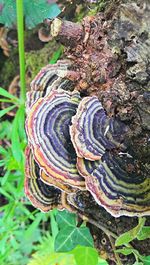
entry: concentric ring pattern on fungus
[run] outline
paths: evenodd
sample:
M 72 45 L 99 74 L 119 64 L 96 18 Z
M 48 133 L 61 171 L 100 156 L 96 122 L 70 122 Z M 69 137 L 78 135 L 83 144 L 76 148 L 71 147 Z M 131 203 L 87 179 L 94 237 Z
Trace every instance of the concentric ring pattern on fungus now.
M 41 211 L 46 212 L 56 207 L 60 209 L 64 209 L 61 203 L 61 199 L 62 193 L 59 189 L 53 186 L 50 186 L 46 184 L 41 180 L 40 175 L 40 169 L 37 163 L 34 161 L 32 153 L 29 147 L 27 147 L 26 150 L 25 154 L 26 158 L 25 173 L 25 191 L 26 195 L 31 202 L 35 207 L 40 209 Z
M 75 115 L 77 106 L 78 106 L 80 100 L 80 96 L 78 92 L 66 92 L 62 90 L 55 90 L 51 91 L 49 95 L 39 99 L 31 106 L 26 122 L 26 128 L 29 142 L 33 151 L 34 157 L 39 166 L 49 177 L 66 184 L 83 189 L 85 185 L 84 180 L 78 172 L 76 166 L 76 154 L 70 139 L 69 128 L 71 121 L 72 116 Z
M 74 82 L 68 79 L 67 76 L 68 72 L 69 72 L 68 68 L 71 66 L 71 62 L 68 60 L 62 60 L 57 62 L 57 63 L 53 65 L 49 64 L 42 68 L 31 83 L 31 89 L 28 93 L 27 91 L 26 110 L 27 114 L 28 112 L 28 111 L 33 103 L 39 98 L 46 96 L 53 90 L 60 89 L 68 90 L 69 87 L 69 91 L 71 90 L 74 83 Z
M 108 118 L 101 104 L 96 96 L 91 97 L 87 97 L 83 98 L 78 107 L 76 115 L 72 119 L 72 125 L 70 128 L 71 139 L 75 149 L 78 157 L 83 157 L 89 160 L 99 160 L 105 152 L 106 150 L 110 150 L 116 148 L 124 149 L 124 145 L 122 143 L 124 136 L 127 131 L 127 127 L 123 123 L 117 119 L 112 118 Z
M 65 83 L 67 83 L 70 81 L 64 77 L 68 76 L 67 75 L 68 71 L 68 67 L 71 66 L 71 62 L 68 60 L 61 60 L 54 64 L 49 64 L 41 69 L 40 72 L 39 72 L 31 83 L 31 90 L 34 91 L 43 91 L 47 92 L 44 94 L 47 95 L 52 91 L 50 90 L 54 90 L 58 88 L 63 89 L 65 85 Z
M 142 174 L 138 169 L 136 163 L 133 158 L 127 155 L 111 154 L 110 152 L 106 152 L 103 156 L 101 160 L 95 161 L 90 161 L 82 158 L 78 158 L 78 163 L 77 167 L 82 176 L 84 176 L 87 188 L 91 193 L 98 204 L 102 206 L 112 215 L 116 217 L 124 215 L 129 216 L 142 216 L 150 214 L 150 178 L 145 178 Z
M 44 211 L 48 211 L 56 207 L 60 209 L 66 208 L 73 211 L 74 199 L 79 191 L 88 190 L 92 195 L 97 204 L 104 207 L 110 214 L 116 217 L 124 215 L 129 216 L 142 216 L 150 214 L 150 179 L 143 175 L 141 170 L 139 170 L 136 160 L 132 156 L 128 154 L 125 144 L 126 136 L 129 128 L 116 117 L 108 117 L 102 105 L 96 96 L 81 98 L 77 91 L 69 92 L 71 87 L 69 78 L 67 80 L 68 67 L 72 64 L 68 61 L 59 61 L 57 64 L 44 67 L 35 78 L 31 85 L 31 90 L 27 95 L 27 102 L 26 106 L 27 110 L 26 129 L 30 148 L 27 146 L 26 155 L 26 167 L 25 190 L 27 196 L 34 206 Z M 65 90 L 60 89 L 65 87 Z

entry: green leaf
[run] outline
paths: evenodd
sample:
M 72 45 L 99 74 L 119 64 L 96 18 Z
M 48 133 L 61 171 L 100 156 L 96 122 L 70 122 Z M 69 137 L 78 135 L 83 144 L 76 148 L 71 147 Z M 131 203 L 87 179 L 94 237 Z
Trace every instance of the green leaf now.
M 57 49 L 58 50 L 54 52 L 51 59 L 49 63 L 51 64 L 55 64 L 62 54 L 63 52 L 63 46 L 62 45 Z
M 72 226 L 65 226 L 57 235 L 55 241 L 55 251 L 60 252 L 66 252 L 71 250 L 75 248 L 77 245 L 88 246 L 92 247 L 93 245 L 93 239 L 88 228 L 86 227 L 80 227 L 80 228 Z
M 52 19 L 59 15 L 61 11 L 58 6 L 58 5 L 54 3 L 50 3 L 46 0 L 34 0 L 30 1 L 28 0 L 24 0 L 24 13 L 26 25 L 30 29 L 34 27 L 45 19 L 47 18 Z M 16 26 L 16 1 L 14 0 L 0 0 L 0 23 L 5 24 L 6 27 L 11 27 L 15 24 Z
M 103 259 L 99 257 L 98 260 L 98 265 L 109 265 L 106 260 Z
M 124 255 L 129 255 L 133 253 L 134 249 L 133 248 L 129 248 L 125 247 L 124 248 L 116 250 L 115 252 L 120 253 Z
M 20 139 L 21 141 L 22 139 L 25 143 L 27 142 L 25 130 L 25 107 L 24 105 L 20 107 L 18 113 L 18 122 L 19 120 L 18 125 L 18 131 Z
M 19 118 L 20 114 L 20 109 L 19 109 L 16 114 L 14 121 L 13 119 L 12 134 L 11 140 L 12 144 L 12 152 L 14 157 L 19 164 L 20 164 L 21 161 L 23 161 L 23 149 L 22 151 L 19 135 L 19 123 L 21 122 Z
M 75 260 L 77 264 L 78 265 L 97 265 L 98 261 L 98 251 L 97 253 L 96 249 L 89 247 L 82 246 L 78 246 L 73 250 L 70 252 L 73 253 L 75 258 Z
M 124 233 L 118 237 L 115 243 L 116 246 L 120 246 L 128 243 L 137 237 L 138 234 L 141 230 L 144 225 L 144 224 L 146 220 L 145 218 L 139 218 L 139 222 L 137 226 L 129 231 Z
M 6 0 L 0 0 L 0 5 L 1 9 L 0 10 L 1 10 L 0 15 L 0 23 L 5 24 L 6 27 L 12 27 L 16 22 L 16 5 L 15 0 L 10 0 L 4 1 Z
M 138 233 L 137 238 L 139 240 L 144 240 L 150 238 L 150 226 L 145 226 L 143 227 L 142 227 L 141 231 Z
M 58 225 L 55 219 L 54 211 L 52 211 L 50 212 L 51 226 L 51 230 L 53 238 L 54 239 L 56 238 L 56 234 L 57 235 L 59 230 L 58 229 Z
M 14 106 L 11 106 L 5 109 L 0 111 L 0 119 L 2 117 L 10 111 L 16 107 L 17 106 L 12 105 Z
M 14 100 L 18 101 L 18 98 L 14 96 L 4 89 L 0 87 L 0 96 L 1 96 L 11 99 L 16 99 Z
M 30 223 L 30 225 L 25 232 L 24 235 L 25 238 L 30 238 L 32 235 L 34 230 L 36 230 L 38 228 L 39 224 L 41 221 L 43 217 L 43 214 L 42 213 L 38 213 L 36 216 L 36 218 L 32 223 L 31 225 Z M 37 241 L 37 239 L 34 240 Z
M 137 261 L 132 265 L 144 265 L 144 263 L 143 262 L 139 262 Z
M 11 136 L 12 127 L 12 123 L 11 123 L 7 120 L 5 121 L 0 122 L 0 139 L 6 138 L 5 139 L 9 140 Z
M 140 259 L 143 261 L 144 265 L 150 265 L 150 256 L 141 256 L 140 254 Z
M 49 4 L 48 1 L 44 0 L 38 0 L 40 1 L 34 0 L 35 1 L 31 0 L 33 1 L 24 1 L 24 10 L 26 26 L 30 29 L 35 27 L 36 25 L 40 23 L 46 18 L 52 19 L 59 15 L 60 11 L 60 10 L 57 4 Z
M 68 226 L 66 227 L 71 226 L 76 226 L 76 215 L 73 213 L 69 213 L 69 212 L 65 210 L 63 211 L 58 211 L 57 215 L 56 216 L 56 220 L 60 229 L 65 227 Z

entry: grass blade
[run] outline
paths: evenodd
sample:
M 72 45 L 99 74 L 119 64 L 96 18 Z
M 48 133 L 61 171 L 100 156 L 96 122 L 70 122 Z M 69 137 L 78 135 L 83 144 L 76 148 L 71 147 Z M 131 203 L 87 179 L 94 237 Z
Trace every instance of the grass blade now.
M 1 87 L 0 88 L 0 96 L 7 97 L 5 98 L 16 99 L 14 100 L 18 101 L 18 98 L 14 96 L 7 91 Z
M 5 109 L 0 111 L 0 119 L 2 117 L 10 111 L 16 107 L 17 106 L 11 106 Z

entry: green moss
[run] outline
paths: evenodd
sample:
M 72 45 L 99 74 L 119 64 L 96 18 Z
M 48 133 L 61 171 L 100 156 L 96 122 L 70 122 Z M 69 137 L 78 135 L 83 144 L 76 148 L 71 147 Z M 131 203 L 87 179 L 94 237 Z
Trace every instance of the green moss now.
M 27 52 L 25 55 L 26 67 L 26 76 L 27 86 L 28 88 L 30 83 L 41 69 L 44 66 L 48 64 L 51 58 L 53 53 L 57 50 L 59 46 L 55 41 L 52 41 L 50 42 L 44 46 L 45 47 L 39 50 Z
M 47 65 L 52 57 L 52 54 L 57 50 L 60 45 L 55 42 L 57 41 L 52 41 L 47 44 L 42 49 L 34 51 L 26 52 L 25 56 L 26 70 L 26 81 L 27 89 L 29 89 L 30 82 L 31 82 L 43 66 Z M 19 74 L 19 66 L 18 55 L 18 51 L 16 48 L 12 49 L 9 57 L 3 64 L 2 70 L 0 72 L 0 85 L 5 88 L 8 89 L 9 86 L 14 77 L 18 74 Z
M 18 54 L 18 50 L 16 48 L 11 50 L 9 58 L 5 61 L 2 68 L 0 72 L 0 85 L 5 88 L 7 89 L 9 86 L 14 77 L 18 74 L 19 74 L 19 69 Z

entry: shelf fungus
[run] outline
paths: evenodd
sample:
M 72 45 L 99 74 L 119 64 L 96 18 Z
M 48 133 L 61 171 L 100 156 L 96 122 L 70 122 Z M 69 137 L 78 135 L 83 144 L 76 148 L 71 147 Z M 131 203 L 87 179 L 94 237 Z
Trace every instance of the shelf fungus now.
M 41 179 L 48 184 L 51 183 L 51 178 L 61 183 L 82 189 L 85 189 L 85 184 L 84 180 L 78 172 L 76 166 L 76 154 L 70 139 L 69 128 L 71 121 L 72 116 L 75 115 L 77 107 L 79 103 L 80 99 L 80 95 L 77 91 L 71 92 L 60 90 L 54 90 L 49 93 L 49 95 L 38 99 L 31 107 L 28 113 L 26 124 L 26 129 L 29 143 L 33 152 L 34 158 L 39 166 L 44 172 L 48 177 L 44 178 L 41 174 Z
M 70 69 L 71 65 L 71 61 L 67 60 L 61 60 L 56 63 L 57 64 L 50 65 L 52 64 L 49 64 L 42 68 L 31 83 L 31 90 L 27 93 L 26 110 L 27 114 L 32 104 L 37 100 L 42 97 L 49 95 L 49 93 L 53 90 L 61 89 L 66 90 L 72 91 L 74 87 L 74 79 L 78 78 L 78 74 Z
M 27 147 L 26 150 L 25 154 L 26 158 L 25 175 L 26 175 L 25 180 L 25 191 L 26 195 L 35 207 L 40 209 L 41 211 L 46 212 L 56 207 L 60 209 L 61 209 L 65 208 L 62 206 L 61 199 L 62 194 L 61 190 L 53 186 L 48 185 L 44 183 L 41 179 L 40 173 L 40 169 L 38 165 L 33 158 L 32 152 L 31 151 L 29 147 Z
M 124 144 L 124 139 L 128 131 L 128 127 L 118 119 L 114 117 L 108 117 L 102 105 L 96 96 L 81 98 L 79 93 L 75 90 L 71 92 L 60 89 L 53 89 L 43 96 L 39 93 L 39 98 L 28 97 L 28 107 L 26 123 L 26 128 L 30 149 L 27 147 L 26 156 L 26 170 L 25 191 L 27 196 L 35 206 L 39 208 L 43 211 L 51 210 L 55 206 L 60 209 L 66 208 L 71 211 L 76 208 L 71 201 L 80 189 L 82 191 L 88 190 L 92 195 L 96 203 L 106 209 L 112 216 L 117 217 L 124 215 L 129 216 L 143 216 L 150 213 L 150 179 L 144 176 L 138 166 L 137 162 L 132 156 L 127 153 L 127 148 Z
M 78 158 L 77 166 L 80 173 L 85 179 L 87 189 L 90 191 L 94 198 L 97 203 L 105 208 L 112 216 L 118 217 L 123 215 L 130 216 L 142 216 L 150 214 L 150 179 L 143 176 L 139 169 L 135 160 L 126 153 L 116 154 L 111 154 L 111 152 L 106 152 L 103 156 L 101 160 L 94 161 L 90 161 L 82 158 Z
M 72 125 L 70 128 L 71 139 L 75 149 L 78 157 L 83 157 L 87 159 L 92 161 L 101 159 L 106 150 L 110 150 L 116 148 L 124 149 L 123 142 L 124 136 L 127 131 L 127 127 L 123 123 L 117 119 L 112 117 L 111 118 L 107 117 L 105 111 L 97 97 L 93 96 L 94 97 L 87 97 L 83 98 L 78 107 L 76 115 L 72 119 Z
M 43 96 L 48 95 L 52 90 L 59 89 L 64 89 L 64 91 L 66 87 L 70 87 L 67 85 L 71 83 L 70 77 L 71 73 L 75 73 L 75 72 L 70 70 L 71 65 L 71 61 L 67 60 L 60 60 L 55 64 L 49 64 L 41 69 L 40 72 L 39 72 L 31 83 L 31 90 L 34 91 L 43 91 Z

